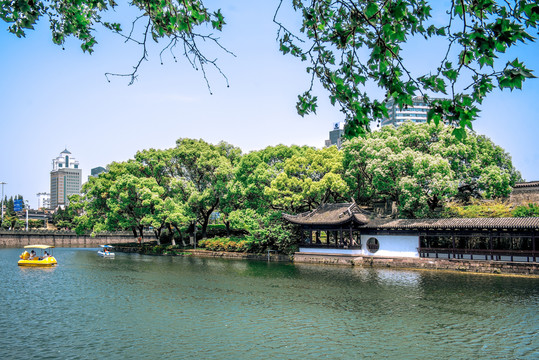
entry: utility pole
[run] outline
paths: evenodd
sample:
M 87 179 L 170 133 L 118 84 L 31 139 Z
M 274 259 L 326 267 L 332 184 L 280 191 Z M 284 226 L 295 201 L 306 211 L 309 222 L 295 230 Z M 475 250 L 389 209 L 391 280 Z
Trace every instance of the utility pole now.
M 2 190 L 1 207 L 2 207 L 1 214 L 1 222 L 0 222 L 3 226 L 4 210 L 4 185 L 8 183 L 2 182 L 0 182 L 0 183 L 2 186 Z
M 26 230 L 27 232 L 29 228 L 28 223 L 28 219 L 29 205 L 28 200 L 26 200 Z

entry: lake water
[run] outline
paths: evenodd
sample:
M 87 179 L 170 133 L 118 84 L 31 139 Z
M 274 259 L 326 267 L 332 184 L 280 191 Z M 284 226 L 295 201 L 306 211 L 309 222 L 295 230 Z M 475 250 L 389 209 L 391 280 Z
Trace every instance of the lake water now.
M 51 269 L 17 267 L 20 249 L 0 249 L 1 299 L 0 326 L 0 359 L 22 359 L 35 356 L 45 359 L 291 359 L 359 359 L 363 358 L 394 359 L 539 359 L 539 279 L 437 272 L 423 272 L 273 263 L 187 257 L 155 257 L 119 253 L 114 260 L 97 257 L 95 249 L 57 248 L 54 253 L 60 265 Z

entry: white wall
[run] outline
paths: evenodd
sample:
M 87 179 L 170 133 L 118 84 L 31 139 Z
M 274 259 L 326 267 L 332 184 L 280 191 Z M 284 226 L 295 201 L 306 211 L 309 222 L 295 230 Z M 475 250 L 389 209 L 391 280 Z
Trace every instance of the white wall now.
M 358 255 L 380 257 L 411 257 L 418 258 L 419 254 L 417 249 L 419 245 L 419 236 L 387 235 L 370 235 L 361 235 L 361 240 L 362 248 L 350 250 L 348 249 L 324 248 L 318 248 L 300 247 L 299 252 L 310 253 L 333 254 L 354 255 Z M 375 253 L 368 252 L 366 244 L 367 240 L 372 237 L 377 239 L 379 243 L 379 250 Z
M 363 255 L 364 251 L 360 249 L 349 250 L 349 249 L 324 248 L 310 248 L 300 247 L 298 252 L 309 253 L 334 254 L 349 255 Z
M 417 235 L 410 236 L 398 235 L 361 235 L 362 249 L 362 254 L 370 256 L 391 257 L 420 257 L 417 249 L 419 245 L 419 236 Z M 366 246 L 367 240 L 372 237 L 376 238 L 379 242 L 379 250 L 374 254 L 369 252 Z

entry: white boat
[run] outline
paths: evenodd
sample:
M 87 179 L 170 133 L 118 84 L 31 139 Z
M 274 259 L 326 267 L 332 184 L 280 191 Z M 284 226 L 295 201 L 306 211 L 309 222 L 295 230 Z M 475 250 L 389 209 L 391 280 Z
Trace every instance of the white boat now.
M 100 248 L 97 252 L 98 255 L 104 257 L 114 257 L 115 255 L 114 253 L 110 251 L 113 247 L 114 246 L 108 245 L 100 245 L 101 250 Z

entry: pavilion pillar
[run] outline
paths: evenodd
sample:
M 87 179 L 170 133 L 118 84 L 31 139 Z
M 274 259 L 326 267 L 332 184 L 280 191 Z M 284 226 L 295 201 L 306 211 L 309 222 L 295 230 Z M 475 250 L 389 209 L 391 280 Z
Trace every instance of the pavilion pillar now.
M 513 241 L 513 236 L 512 232 L 509 236 L 510 244 L 511 255 L 510 257 L 512 263 L 514 258 L 513 255 L 514 246 Z
M 536 262 L 536 250 L 535 237 L 535 233 L 533 233 L 532 236 L 532 244 L 533 258 L 533 262 Z
M 492 231 L 489 231 L 489 244 L 491 256 L 491 260 L 494 260 L 493 251 L 493 246 Z
M 456 245 L 455 238 L 455 234 L 453 231 L 452 236 L 452 244 L 453 254 L 453 258 L 455 258 L 455 251 Z
M 473 260 L 473 253 L 471 247 L 471 235 L 468 239 L 467 244 L 468 249 L 470 253 L 470 259 Z
M 336 247 L 344 246 L 343 245 L 344 241 L 343 230 L 342 226 L 341 225 L 339 232 L 340 239 L 339 242 L 339 246 Z
M 348 248 L 351 249 L 352 245 L 353 233 L 352 228 L 352 224 L 350 224 L 349 231 Z
M 312 246 L 313 241 L 312 230 L 311 228 L 307 229 L 309 230 L 309 237 L 310 243 Z

